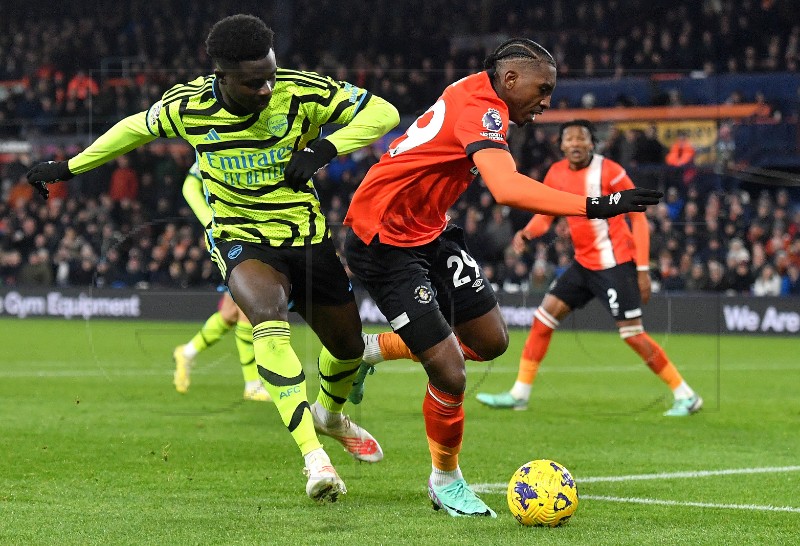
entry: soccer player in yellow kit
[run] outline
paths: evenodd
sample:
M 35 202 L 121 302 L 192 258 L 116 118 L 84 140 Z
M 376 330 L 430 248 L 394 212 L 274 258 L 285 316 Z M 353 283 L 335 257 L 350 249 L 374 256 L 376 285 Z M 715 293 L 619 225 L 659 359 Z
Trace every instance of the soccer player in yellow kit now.
M 178 346 L 173 352 L 173 359 L 176 365 L 173 382 L 177 391 L 183 394 L 188 392 L 192 368 L 196 355 L 213 345 L 232 329 L 234 329 L 236 345 L 245 385 L 243 399 L 253 401 L 272 401 L 271 397 L 261 381 L 258 373 L 253 346 L 252 325 L 236 304 L 227 289 L 220 300 L 219 309 L 206 320 L 202 328 L 186 343 Z M 196 161 L 189 170 L 182 186 L 182 191 L 184 198 L 202 225 L 207 228 L 211 226 L 213 219 L 213 213 L 206 200 L 199 166 Z M 206 242 L 210 249 L 210 240 L 206 236 Z
M 46 183 L 72 178 L 159 137 L 182 138 L 194 147 L 213 219 L 209 231 L 212 258 L 217 264 L 232 296 L 253 326 L 253 345 L 259 373 L 305 461 L 306 492 L 311 499 L 335 501 L 346 489 L 317 436 L 317 432 L 336 438 L 353 457 L 366 462 L 381 461 L 383 452 L 373 437 L 341 412 L 364 352 L 360 319 L 350 283 L 334 247 L 310 177 L 337 155 L 346 154 L 374 142 L 400 122 L 395 107 L 364 89 L 313 73 L 278 68 L 273 47 L 273 32 L 258 17 L 238 14 L 217 21 L 207 37 L 206 45 L 215 73 L 172 87 L 148 110 L 123 119 L 81 153 L 67 161 L 37 164 L 28 172 L 28 180 L 46 197 Z M 321 389 L 314 405 L 309 405 L 303 368 L 289 341 L 288 304 L 290 300 L 324 345 L 318 360 Z M 321 139 L 321 127 L 330 122 L 344 127 Z

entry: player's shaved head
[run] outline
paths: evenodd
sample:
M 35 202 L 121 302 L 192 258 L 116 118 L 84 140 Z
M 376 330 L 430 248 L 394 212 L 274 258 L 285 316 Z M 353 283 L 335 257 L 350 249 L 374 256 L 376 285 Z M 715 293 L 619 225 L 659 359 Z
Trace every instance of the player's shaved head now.
M 207 53 L 215 62 L 227 64 L 258 60 L 266 58 L 273 47 L 274 32 L 257 16 L 243 14 L 236 14 L 222 19 L 213 25 L 206 40 Z

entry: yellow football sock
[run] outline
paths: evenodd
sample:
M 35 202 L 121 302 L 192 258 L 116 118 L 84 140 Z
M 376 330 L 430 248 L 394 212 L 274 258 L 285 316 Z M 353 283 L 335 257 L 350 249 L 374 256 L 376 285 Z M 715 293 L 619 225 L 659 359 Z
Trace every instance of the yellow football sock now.
M 320 389 L 317 400 L 323 407 L 332 412 L 340 413 L 349 393 L 352 388 L 352 383 L 361 362 L 361 357 L 344 360 L 336 358 L 323 346 L 319 359 Z
M 236 343 L 243 376 L 245 383 L 251 382 L 260 380 L 256 364 L 253 343 L 253 327 L 247 321 L 239 321 L 236 326 L 235 331 Z
M 224 320 L 218 311 L 208 318 L 201 330 L 192 338 L 191 343 L 198 352 L 203 351 L 217 342 L 230 330 L 233 325 L 228 323 Z
M 290 329 L 287 321 L 267 321 L 253 326 L 253 346 L 259 373 L 282 418 L 284 424 L 290 432 L 303 455 L 321 446 L 315 431 L 306 391 L 306 383 L 302 366 L 290 343 Z

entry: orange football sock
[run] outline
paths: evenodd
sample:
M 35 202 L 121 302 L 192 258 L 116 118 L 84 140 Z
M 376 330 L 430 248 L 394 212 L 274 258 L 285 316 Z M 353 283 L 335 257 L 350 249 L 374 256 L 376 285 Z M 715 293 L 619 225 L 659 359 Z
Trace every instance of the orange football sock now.
M 385 332 L 378 335 L 378 342 L 383 360 L 387 360 L 409 359 L 419 363 L 419 358 L 414 355 L 406 345 L 398 334 L 391 332 Z M 459 339 L 459 343 L 463 354 L 466 360 L 481 362 L 485 360 L 468 347 Z
M 431 455 L 433 467 L 445 471 L 455 471 L 458 467 L 458 455 L 461 448 L 464 426 L 463 394 L 456 395 L 445 393 L 428 383 L 423 405 L 423 411 L 429 448 Z
M 532 385 L 538 372 L 539 366 L 547 351 L 554 330 L 536 318 L 535 318 L 523 349 L 518 371 L 517 381 L 528 385 Z
M 386 332 L 378 334 L 378 341 L 383 359 L 387 360 L 410 359 L 419 363 L 419 358 L 412 354 L 410 350 L 399 335 L 393 332 Z
M 637 352 L 651 370 L 665 383 L 673 390 L 683 382 L 683 378 L 674 365 L 668 358 L 663 349 L 645 332 L 639 334 L 625 339 L 625 341 L 633 350 Z

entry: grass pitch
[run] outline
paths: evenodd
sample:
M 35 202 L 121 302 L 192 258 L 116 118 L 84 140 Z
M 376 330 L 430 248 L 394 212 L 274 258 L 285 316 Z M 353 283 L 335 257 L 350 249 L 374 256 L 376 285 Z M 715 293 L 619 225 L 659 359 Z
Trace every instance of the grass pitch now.
M 418 364 L 407 361 L 380 364 L 376 374 L 368 378 L 364 403 L 345 409 L 380 440 L 387 458 L 376 466 L 357 463 L 328 438 L 323 440 L 350 492 L 338 504 L 316 505 L 305 496 L 302 461 L 272 404 L 242 401 L 242 381 L 232 335 L 198 357 L 189 393 L 179 396 L 171 385 L 173 347 L 189 339 L 201 324 L 92 321 L 4 320 L 0 322 L 0 544 L 499 544 L 797 544 L 800 539 L 800 347 L 797 338 L 722 337 L 654 334 L 688 381 L 705 398 L 705 410 L 685 420 L 661 417 L 672 396 L 615 334 L 557 332 L 537 380 L 528 412 L 488 410 L 473 399 L 477 391 L 497 392 L 511 387 L 526 331 L 512 331 L 509 352 L 493 363 L 468 363 L 467 423 L 461 465 L 467 479 L 499 514 L 497 519 L 451 518 L 430 508 L 425 486 L 430 467 L 421 412 L 425 377 Z M 505 504 L 505 484 L 518 466 L 534 458 L 551 458 L 565 465 L 575 476 L 582 499 L 570 524 L 558 529 L 524 528 L 515 523 Z M 317 340 L 305 326 L 293 327 L 293 343 L 306 369 L 311 394 L 315 397 Z

